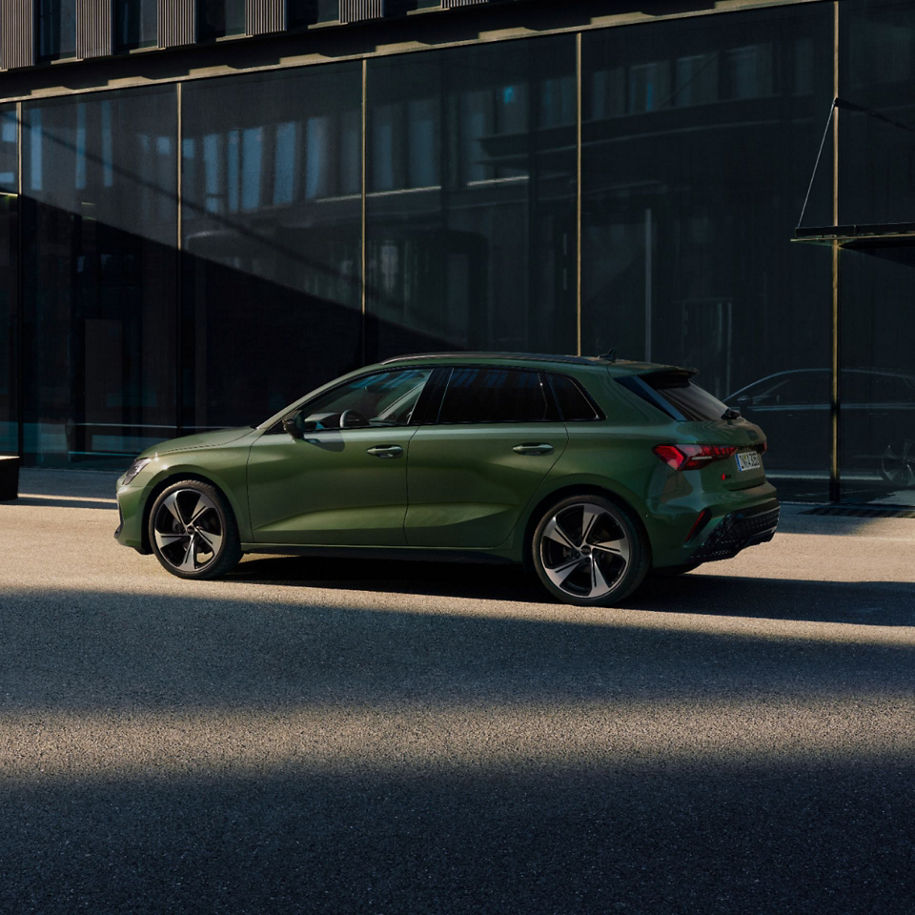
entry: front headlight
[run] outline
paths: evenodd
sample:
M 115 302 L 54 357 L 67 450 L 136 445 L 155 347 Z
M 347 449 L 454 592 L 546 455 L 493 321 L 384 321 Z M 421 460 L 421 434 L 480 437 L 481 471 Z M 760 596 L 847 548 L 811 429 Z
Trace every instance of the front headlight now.
M 120 480 L 120 485 L 127 485 L 151 462 L 152 458 L 139 458 L 134 461 Z

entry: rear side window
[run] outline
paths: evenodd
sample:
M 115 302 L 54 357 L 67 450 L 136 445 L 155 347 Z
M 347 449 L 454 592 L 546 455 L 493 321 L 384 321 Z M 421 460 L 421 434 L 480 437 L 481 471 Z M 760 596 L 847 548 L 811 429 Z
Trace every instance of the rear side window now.
M 453 368 L 445 391 L 438 418 L 439 423 L 479 423 L 551 421 L 557 418 L 550 397 L 539 372 L 509 369 L 466 367 Z
M 622 384 L 675 419 L 689 421 L 704 421 L 721 419 L 728 410 L 726 405 L 691 380 L 688 373 L 671 371 L 651 373 L 646 375 L 626 377 L 619 379 Z
M 601 414 L 585 393 L 574 380 L 566 376 L 552 374 L 548 376 L 563 421 L 591 421 L 603 418 Z

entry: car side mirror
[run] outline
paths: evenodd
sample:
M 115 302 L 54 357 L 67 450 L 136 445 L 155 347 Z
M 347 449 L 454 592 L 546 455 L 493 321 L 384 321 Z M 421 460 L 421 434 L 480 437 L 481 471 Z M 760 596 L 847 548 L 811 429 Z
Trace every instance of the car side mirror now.
M 290 435 L 293 439 L 299 440 L 303 439 L 306 435 L 316 430 L 318 422 L 311 418 L 304 418 L 301 413 L 296 413 L 283 419 L 282 424 L 284 431 Z
M 304 431 L 301 427 L 302 423 L 302 418 L 300 414 L 295 414 L 291 416 L 285 417 L 282 421 L 282 426 L 285 432 L 293 438 L 298 440 L 304 438 Z

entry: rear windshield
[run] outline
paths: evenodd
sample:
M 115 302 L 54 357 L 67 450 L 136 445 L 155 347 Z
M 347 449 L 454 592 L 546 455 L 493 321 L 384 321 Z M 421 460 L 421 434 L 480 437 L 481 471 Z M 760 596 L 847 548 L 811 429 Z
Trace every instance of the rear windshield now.
M 689 421 L 704 421 L 721 419 L 728 410 L 726 405 L 691 380 L 689 374 L 685 372 L 667 371 L 620 379 L 625 386 L 664 411 L 675 419 Z

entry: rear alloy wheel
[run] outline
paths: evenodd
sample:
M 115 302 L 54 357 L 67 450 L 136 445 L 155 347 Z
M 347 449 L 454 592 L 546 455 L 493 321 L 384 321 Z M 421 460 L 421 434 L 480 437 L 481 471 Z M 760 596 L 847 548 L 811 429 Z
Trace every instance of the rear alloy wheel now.
M 564 602 L 580 605 L 605 606 L 624 599 L 642 583 L 649 565 L 649 551 L 641 531 L 625 510 L 611 500 L 595 495 L 579 495 L 565 499 L 551 508 L 543 515 L 534 532 L 532 544 L 532 556 L 535 569 L 541 581 L 550 592 Z
M 241 557 L 239 537 L 235 518 L 224 498 L 212 485 L 196 480 L 188 480 L 174 484 L 163 491 L 155 501 L 150 515 L 149 528 L 150 542 L 157 558 L 166 570 L 179 577 L 193 579 L 210 579 L 220 576 L 235 566 Z

